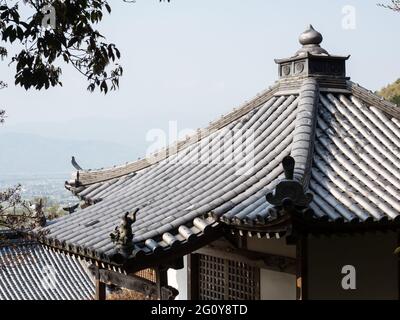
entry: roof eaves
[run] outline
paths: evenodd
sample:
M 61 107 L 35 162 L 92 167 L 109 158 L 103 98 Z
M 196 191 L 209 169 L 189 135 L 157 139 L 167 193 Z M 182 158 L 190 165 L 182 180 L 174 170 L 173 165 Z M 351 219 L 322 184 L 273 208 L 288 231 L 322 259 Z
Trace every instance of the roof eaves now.
M 397 105 L 388 101 L 369 90 L 363 87 L 358 84 L 348 80 L 348 85 L 353 95 L 361 100 L 366 102 L 373 106 L 378 108 L 384 112 L 395 118 L 400 119 L 400 106 Z

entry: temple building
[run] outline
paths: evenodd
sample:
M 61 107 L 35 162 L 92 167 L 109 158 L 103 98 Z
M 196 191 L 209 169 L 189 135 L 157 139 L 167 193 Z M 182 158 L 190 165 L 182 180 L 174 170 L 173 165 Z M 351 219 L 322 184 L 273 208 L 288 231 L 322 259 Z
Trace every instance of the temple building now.
M 400 197 L 400 108 L 351 81 L 345 70 L 349 57 L 333 55 L 321 47 L 323 36 L 311 26 L 300 37 L 301 48 L 290 58 L 276 60 L 279 78 L 274 85 L 240 107 L 183 140 L 148 157 L 125 165 L 99 170 L 84 170 L 74 161 L 77 170 L 65 185 L 79 199 L 80 207 L 69 215 L 58 219 L 39 229 L 38 241 L 55 251 L 84 259 L 91 264 L 96 278 L 97 299 L 104 299 L 105 284 L 113 284 L 164 299 L 238 300 L 251 299 L 400 299 L 399 258 L 393 253 L 399 245 Z

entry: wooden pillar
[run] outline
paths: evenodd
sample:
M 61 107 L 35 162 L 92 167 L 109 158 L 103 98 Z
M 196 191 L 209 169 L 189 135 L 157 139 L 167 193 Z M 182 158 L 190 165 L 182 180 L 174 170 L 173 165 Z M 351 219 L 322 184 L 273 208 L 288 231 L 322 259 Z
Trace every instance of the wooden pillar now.
M 308 298 L 308 248 L 307 235 L 300 234 L 298 236 L 296 248 L 296 296 L 297 300 L 307 300 Z
M 99 270 L 99 268 L 98 266 L 94 266 L 95 278 L 95 284 L 96 288 L 95 296 L 95 300 L 106 300 L 106 285 L 103 281 L 102 283 Z
M 198 271 L 199 273 L 198 260 L 198 254 L 189 254 L 187 257 L 188 264 L 187 269 L 188 274 L 187 275 L 187 279 L 188 286 L 187 290 L 188 296 L 188 300 L 198 300 L 199 296 L 199 278 Z
M 163 300 L 162 289 L 164 287 L 168 286 L 168 283 L 167 268 L 160 267 L 156 269 L 157 290 L 158 298 L 159 300 Z
M 106 284 L 100 281 L 100 279 L 96 279 L 96 294 L 95 299 L 98 300 L 106 300 Z

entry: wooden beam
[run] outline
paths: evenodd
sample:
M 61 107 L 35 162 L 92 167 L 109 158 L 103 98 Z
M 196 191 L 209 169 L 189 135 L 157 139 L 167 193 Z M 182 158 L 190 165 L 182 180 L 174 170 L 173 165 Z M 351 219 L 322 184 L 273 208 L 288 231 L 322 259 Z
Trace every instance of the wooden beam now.
M 195 252 L 197 253 L 232 260 L 244 262 L 249 265 L 271 270 L 276 271 L 284 272 L 292 274 L 296 274 L 296 259 L 288 257 L 277 255 L 264 253 L 243 249 L 228 247 L 205 247 L 200 249 Z
M 154 298 L 158 298 L 160 293 L 164 300 L 173 300 L 180 293 L 174 288 L 169 286 L 163 282 L 163 285 L 159 288 L 156 284 L 149 280 L 140 277 L 135 275 L 127 275 L 109 270 L 101 269 L 97 269 L 97 274 L 98 280 L 96 277 L 96 299 L 97 297 L 97 282 L 99 285 L 99 290 L 104 284 L 104 294 L 105 292 L 105 284 L 112 284 L 124 288 L 138 292 L 150 297 Z M 101 289 L 99 291 L 99 297 L 101 297 Z M 89 267 L 93 272 L 94 268 Z

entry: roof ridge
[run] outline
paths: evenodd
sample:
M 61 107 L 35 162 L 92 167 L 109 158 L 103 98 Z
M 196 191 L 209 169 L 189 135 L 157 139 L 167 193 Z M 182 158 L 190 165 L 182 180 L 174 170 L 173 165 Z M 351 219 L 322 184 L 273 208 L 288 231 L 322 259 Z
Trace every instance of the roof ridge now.
M 400 119 L 400 106 L 397 105 L 391 102 L 386 100 L 382 97 L 371 91 L 365 88 L 359 84 L 348 80 L 349 87 L 353 95 L 362 100 L 367 102 L 393 117 Z
M 66 183 L 67 186 L 75 186 L 90 185 L 95 183 L 107 181 L 111 179 L 118 178 L 128 174 L 133 173 L 146 168 L 154 164 L 161 162 L 171 156 L 168 151 L 172 149 L 170 145 L 166 148 L 158 151 L 151 155 L 152 158 L 150 162 L 148 157 L 118 166 L 96 170 L 88 170 L 76 171 L 73 175 L 72 180 Z M 223 128 L 247 114 L 254 109 L 265 103 L 271 98 L 272 98 L 278 89 L 279 85 L 277 83 L 260 93 L 255 97 L 227 114 L 219 119 L 211 123 L 206 127 L 202 129 L 198 129 L 196 133 L 182 140 L 176 142 L 176 147 L 172 148 L 175 154 L 180 151 L 219 130 Z
M 299 103 L 297 112 L 295 128 L 293 135 L 293 140 L 291 154 L 295 161 L 294 175 L 294 179 L 302 183 L 304 190 L 308 188 L 311 173 L 310 169 L 311 169 L 314 150 L 314 144 L 316 128 L 316 123 L 319 100 L 319 84 L 317 80 L 313 78 L 304 79 L 300 89 Z

